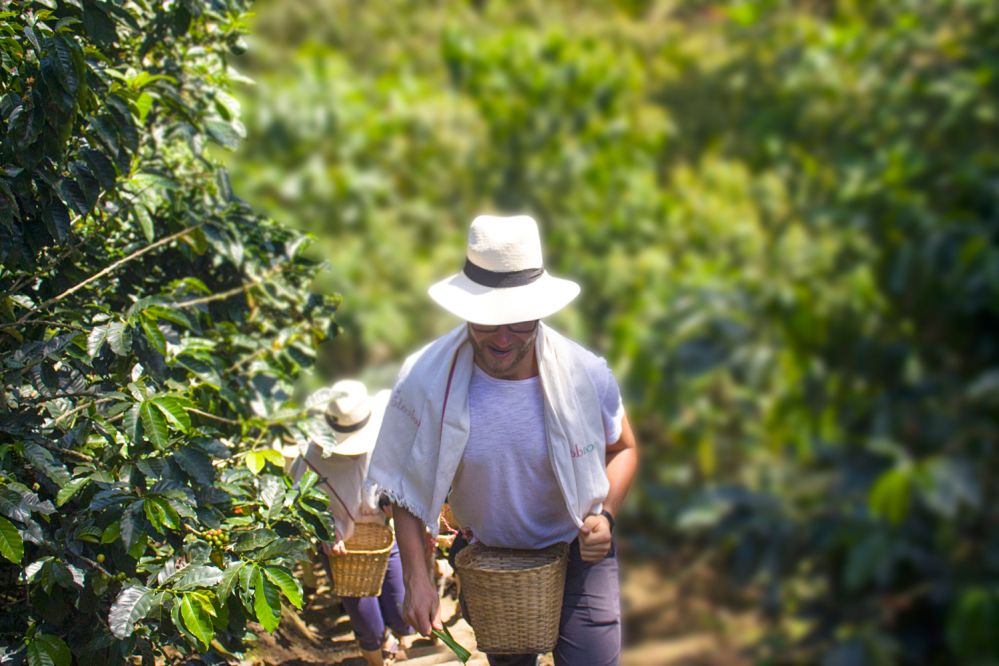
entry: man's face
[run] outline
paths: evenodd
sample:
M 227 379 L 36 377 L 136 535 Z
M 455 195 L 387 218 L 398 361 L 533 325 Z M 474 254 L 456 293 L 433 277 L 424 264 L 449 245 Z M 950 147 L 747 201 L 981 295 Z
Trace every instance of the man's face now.
M 485 326 L 468 323 L 469 336 L 474 350 L 474 361 L 481 369 L 491 376 L 500 379 L 525 379 L 538 374 L 535 350 L 535 342 L 537 334 L 537 320 L 497 326 Z

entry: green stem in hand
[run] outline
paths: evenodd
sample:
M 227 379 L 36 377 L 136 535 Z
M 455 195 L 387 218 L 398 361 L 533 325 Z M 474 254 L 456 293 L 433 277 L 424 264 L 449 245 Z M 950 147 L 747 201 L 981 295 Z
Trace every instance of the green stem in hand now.
M 466 663 L 472 654 L 457 642 L 451 634 L 446 624 L 442 630 L 432 629 L 432 633 L 436 636 L 451 649 L 462 663 Z

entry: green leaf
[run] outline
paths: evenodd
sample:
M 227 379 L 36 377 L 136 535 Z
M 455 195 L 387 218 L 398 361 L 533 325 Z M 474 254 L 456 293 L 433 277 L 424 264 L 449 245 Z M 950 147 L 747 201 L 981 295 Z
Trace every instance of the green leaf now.
M 186 594 L 182 596 L 181 607 L 181 614 L 185 626 L 198 640 L 202 644 L 202 648 L 207 650 L 214 635 L 214 631 L 211 620 L 200 601 L 190 594 Z
M 139 413 L 144 431 L 149 440 L 158 448 L 162 449 L 167 447 L 169 442 L 167 422 L 158 406 L 151 400 L 145 400 L 139 406 Z
M 113 322 L 108 325 L 107 338 L 113 352 L 117 355 L 124 356 L 129 353 L 131 346 L 131 334 L 129 326 L 123 322 Z
M 169 501 L 160 496 L 152 496 L 143 499 L 143 509 L 150 522 L 156 529 L 162 533 L 164 532 L 164 527 L 174 530 L 180 529 L 181 525 L 180 517 L 175 508 L 171 505 Z
M 302 605 L 302 589 L 299 582 L 283 567 L 265 566 L 264 571 L 267 578 L 273 582 L 296 608 L 301 609 Z
M 148 536 L 145 532 L 139 532 L 134 538 L 134 540 L 129 547 L 128 554 L 132 559 L 137 560 L 144 554 L 147 546 Z
M 118 38 L 118 36 L 114 22 L 104 11 L 100 4 L 90 3 L 84 4 L 83 24 L 86 32 L 94 41 L 103 46 L 112 45 Z
M 233 550 L 237 552 L 245 552 L 266 546 L 274 541 L 278 538 L 278 534 L 272 530 L 266 529 L 258 529 L 248 532 L 240 532 L 233 546 Z
M 79 215 L 83 215 L 89 212 L 92 206 L 83 190 L 77 182 L 69 178 L 64 178 L 59 185 L 58 191 L 61 198 L 65 204 Z
M 247 564 L 243 561 L 231 562 L 223 573 L 217 587 L 216 594 L 222 605 L 228 599 L 238 581 L 240 570 Z
M 141 403 L 134 403 L 125 413 L 123 418 L 124 432 L 129 441 L 134 444 L 140 443 L 144 434 L 141 417 Z
M 89 483 L 91 479 L 88 477 L 81 477 L 72 480 L 60 489 L 56 498 L 56 506 L 61 506 L 67 502 L 70 498 Z
M 180 590 L 215 586 L 220 582 L 224 574 L 223 571 L 214 566 L 210 566 L 191 564 L 177 572 L 173 578 L 172 582 L 174 589 Z
M 145 334 L 146 339 L 155 350 L 164 355 L 166 354 L 166 340 L 164 335 L 157 325 L 156 321 L 146 316 L 140 317 L 140 323 Z
M 113 164 L 109 158 L 100 151 L 92 149 L 87 149 L 82 152 L 84 158 L 103 189 L 107 190 L 111 189 L 115 186 L 117 178 L 117 173 Z
M 454 639 L 446 625 L 443 625 L 443 631 L 435 629 L 431 632 L 453 651 L 461 663 L 465 663 L 469 660 L 471 653 Z
M 285 462 L 283 455 L 280 451 L 273 449 L 263 449 L 261 452 L 266 461 L 270 462 L 278 468 L 283 470 Z
M 96 326 L 89 332 L 87 340 L 87 352 L 91 359 L 98 355 L 108 336 L 108 326 Z
M 254 587 L 254 610 L 258 621 L 266 631 L 271 632 L 278 626 L 280 619 L 280 600 L 278 594 L 278 590 L 258 569 L 254 573 L 253 583 Z
M 101 537 L 101 543 L 106 544 L 112 543 L 121 538 L 121 524 L 120 520 L 116 520 L 106 527 L 103 531 Z
M 996 631 L 999 621 L 999 587 L 994 585 L 988 586 L 975 585 L 963 588 L 950 608 L 946 631 L 947 638 L 955 654 L 965 658 L 954 663 L 983 664 L 991 664 L 990 660 L 981 661 L 982 656 L 989 655 L 993 657 L 999 656 L 999 636 Z
M 106 117 L 93 117 L 91 120 L 91 126 L 100 140 L 112 155 L 117 155 L 120 149 L 118 133 L 114 125 Z
M 178 449 L 172 456 L 179 466 L 199 484 L 203 486 L 211 486 L 215 480 L 215 469 L 209 457 L 201 451 L 189 446 Z
M 140 226 L 147 241 L 152 242 L 155 237 L 154 223 L 151 214 L 145 205 L 137 204 L 132 210 L 132 216 L 138 221 Z
M 238 574 L 240 599 L 244 607 L 248 613 L 253 613 L 252 603 L 253 587 L 253 580 L 258 571 L 257 565 L 248 564 L 245 566 L 241 567 Z
M 70 222 L 69 211 L 63 202 L 54 197 L 45 208 L 45 213 L 44 220 L 47 228 L 55 239 L 62 242 L 68 239 L 70 232 Z
M 311 469 L 306 469 L 298 483 L 298 487 L 303 496 L 307 494 L 316 484 L 318 481 L 318 475 Z
M 232 149 L 238 148 L 240 142 L 245 136 L 245 130 L 238 121 L 228 122 L 221 119 L 207 119 L 204 124 L 205 129 L 209 137 L 214 141 L 224 147 Z
M 15 525 L 5 518 L 0 517 L 0 555 L 12 562 L 16 564 L 20 563 L 24 553 L 23 544 L 23 540 Z
M 153 96 L 146 92 L 143 92 L 135 101 L 136 110 L 140 123 L 144 123 L 148 114 L 152 107 L 154 99 Z
M 172 396 L 158 396 L 150 399 L 154 406 L 173 424 L 175 428 L 185 433 L 189 431 L 191 426 L 191 422 L 190 417 L 185 408 L 188 402 L 179 398 Z
M 156 498 L 145 498 L 142 503 L 143 510 L 148 520 L 154 529 L 161 533 L 165 532 L 164 528 L 165 512 L 161 503 L 156 501 Z
M 69 169 L 76 182 L 84 196 L 88 210 L 92 209 L 95 206 L 101 191 L 101 186 L 95 175 L 91 171 L 89 165 L 84 161 L 78 160 L 73 162 L 69 165 Z
M 126 588 L 120 593 L 113 604 L 109 614 L 109 625 L 114 636 L 120 639 L 125 639 L 134 632 L 134 624 L 144 618 L 150 610 L 157 596 L 150 589 L 143 586 L 134 585 Z
M 66 92 L 71 96 L 75 96 L 80 82 L 75 66 L 73 48 L 70 43 L 59 34 L 47 40 L 46 46 L 50 54 L 54 56 L 54 61 L 57 66 L 58 79 Z
M 868 507 L 872 514 L 894 525 L 900 524 L 906 516 L 909 508 L 912 483 L 912 471 L 906 466 L 901 466 L 887 471 L 878 478 L 871 490 L 868 499 Z
M 265 547 L 259 550 L 255 555 L 258 560 L 262 562 L 272 559 L 281 558 L 298 560 L 303 558 L 306 545 L 303 541 L 297 539 L 281 538 L 269 544 Z
M 261 451 L 249 451 L 245 457 L 245 462 L 248 469 L 255 475 L 259 474 L 265 464 L 266 460 Z
M 264 467 L 266 462 L 270 462 L 280 468 L 284 467 L 284 458 L 280 451 L 273 449 L 258 449 L 260 450 L 251 451 L 246 454 L 246 464 L 248 469 L 255 475 L 259 474 Z
M 60 637 L 49 634 L 37 634 L 27 646 L 27 661 L 30 666 L 70 666 L 72 657 L 69 647 Z
M 24 445 L 23 451 L 25 456 L 31 464 L 61 488 L 71 480 L 70 474 L 62 463 L 56 460 L 48 450 L 34 443 L 29 443 Z

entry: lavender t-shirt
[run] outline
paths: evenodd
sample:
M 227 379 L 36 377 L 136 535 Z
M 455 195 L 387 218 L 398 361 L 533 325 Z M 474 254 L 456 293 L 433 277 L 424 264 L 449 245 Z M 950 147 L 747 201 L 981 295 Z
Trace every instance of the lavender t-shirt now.
M 449 501 L 456 518 L 463 528 L 470 528 L 476 540 L 490 546 L 535 549 L 574 539 L 579 531 L 567 509 L 550 461 L 545 430 L 543 394 L 538 376 L 523 380 L 505 380 L 493 378 L 476 366 L 469 387 L 470 436 L 452 484 Z M 599 395 L 607 443 L 616 442 L 620 438 L 623 409 L 619 387 L 605 361 L 594 355 L 586 369 Z

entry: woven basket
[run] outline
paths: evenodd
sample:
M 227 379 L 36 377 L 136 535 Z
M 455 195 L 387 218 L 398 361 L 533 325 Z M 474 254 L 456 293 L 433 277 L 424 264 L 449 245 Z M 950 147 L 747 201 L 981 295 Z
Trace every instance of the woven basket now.
M 346 554 L 329 556 L 333 577 L 332 591 L 339 597 L 366 597 L 379 596 L 394 539 L 391 528 L 386 525 L 371 523 L 356 523 L 351 538 L 345 542 Z
M 554 649 L 558 637 L 568 554 L 568 544 L 560 543 L 541 550 L 521 550 L 492 548 L 476 543 L 463 548 L 455 557 L 455 568 L 459 578 L 463 597 L 479 650 L 486 653 L 505 654 L 545 653 Z

